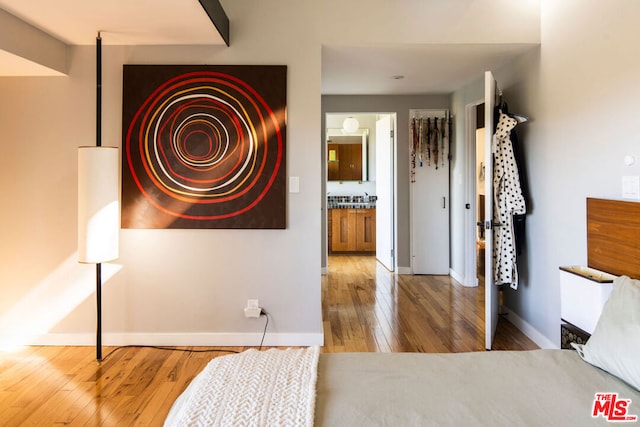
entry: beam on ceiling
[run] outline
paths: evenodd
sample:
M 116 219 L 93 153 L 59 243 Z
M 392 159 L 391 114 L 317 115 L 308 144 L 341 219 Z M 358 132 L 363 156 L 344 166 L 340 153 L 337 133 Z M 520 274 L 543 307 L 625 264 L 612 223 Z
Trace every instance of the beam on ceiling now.
M 5 11 L 0 8 L 0 49 L 17 58 L 22 58 L 24 63 L 28 62 L 40 65 L 31 68 L 37 71 L 33 74 L 42 75 L 47 74 L 42 67 L 52 70 L 51 75 L 63 75 L 68 73 L 68 46 L 61 41 Z
M 228 47 L 230 44 L 230 27 L 229 20 L 219 0 L 199 0 L 201 5 L 220 34 Z

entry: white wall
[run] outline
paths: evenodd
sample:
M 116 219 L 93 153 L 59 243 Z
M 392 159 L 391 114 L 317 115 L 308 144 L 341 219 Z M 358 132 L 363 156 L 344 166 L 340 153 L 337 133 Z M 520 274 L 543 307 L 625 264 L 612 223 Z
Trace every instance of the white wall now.
M 517 292 L 507 292 L 506 304 L 523 320 L 558 346 L 560 310 L 558 267 L 564 265 L 586 265 L 586 197 L 621 198 L 621 176 L 626 175 L 640 175 L 640 161 L 631 167 L 623 165 L 624 156 L 630 154 L 640 160 L 640 122 L 638 116 L 640 57 L 630 53 L 637 51 L 640 32 L 636 19 L 640 14 L 640 2 L 626 0 L 615 0 L 606 2 L 575 0 L 561 2 L 546 0 L 542 3 L 542 44 L 540 53 L 534 52 L 496 74 L 510 100 L 510 110 L 532 115 L 532 122 L 522 126 L 528 179 L 531 191 L 530 214 L 527 219 L 527 243 L 521 285 Z
M 586 197 L 620 198 L 622 175 L 640 175 L 640 164 L 623 166 L 624 155 L 633 155 L 640 160 L 640 123 L 637 119 L 637 103 L 640 98 L 640 58 L 628 53 L 636 50 L 640 34 L 635 18 L 640 15 L 640 3 L 623 0 L 608 2 L 574 0 L 562 2 L 547 0 L 542 3 L 541 48 L 533 50 L 494 73 L 512 112 L 519 112 L 531 116 L 531 122 L 517 126 L 518 135 L 524 150 L 526 178 L 530 189 L 527 223 L 526 245 L 519 261 L 520 286 L 517 292 L 506 288 L 505 303 L 512 314 L 509 318 L 542 346 L 559 346 L 560 301 L 558 267 L 564 265 L 586 265 Z M 464 265 L 463 242 L 457 231 L 462 222 L 460 209 L 455 215 L 452 233 L 456 234 L 453 267 L 456 271 Z M 466 88 L 453 96 L 454 111 L 460 114 L 462 105 L 474 97 L 465 97 Z M 455 186 L 454 205 L 463 193 L 462 187 Z M 479 91 L 473 96 L 480 96 L 481 81 L 471 86 Z M 462 144 L 459 133 L 456 148 Z
M 301 344 L 322 343 L 320 288 L 320 233 L 310 231 L 320 229 L 320 110 L 320 45 L 302 16 L 314 16 L 313 7 L 298 1 L 249 1 L 224 4 L 233 25 L 231 47 L 104 47 L 103 52 L 104 93 L 103 112 L 103 144 L 120 146 L 121 135 L 122 63 L 286 64 L 288 68 L 287 176 L 300 176 L 300 193 L 288 195 L 287 230 L 121 230 L 120 271 L 103 285 L 105 343 L 129 341 L 163 343 L 259 344 L 264 320 L 245 319 L 242 310 L 248 298 L 257 298 L 272 316 L 265 344 Z M 95 48 L 75 46 L 68 77 L 46 78 L 0 78 L 0 126 L 3 130 L 0 155 L 6 167 L 0 168 L 2 199 L 8 202 L 0 212 L 1 257 L 0 282 L 0 338 L 14 332 L 24 333 L 22 322 L 40 315 L 73 284 L 78 283 L 80 297 L 63 297 L 72 303 L 46 324 L 30 326 L 34 333 L 55 333 L 38 341 L 92 344 L 94 328 L 93 267 L 76 264 L 74 257 L 76 245 L 76 146 L 95 143 Z M 43 287 L 55 289 L 43 294 Z
M 244 319 L 242 310 L 247 298 L 257 298 L 273 316 L 269 328 L 266 344 L 303 344 L 321 341 L 320 267 L 322 263 L 321 220 L 323 170 L 320 91 L 321 44 L 418 43 L 534 43 L 540 38 L 537 2 L 514 2 L 510 0 L 459 0 L 444 2 L 408 2 L 404 4 L 382 0 L 303 2 L 292 0 L 223 0 L 223 5 L 231 21 L 231 47 L 104 47 L 103 143 L 121 144 L 121 67 L 123 63 L 284 64 L 288 66 L 287 175 L 300 177 L 300 193 L 288 195 L 288 224 L 286 230 L 122 230 L 121 256 L 116 264 L 104 266 L 109 274 L 103 290 L 105 343 L 126 342 L 170 344 L 257 344 L 264 322 Z M 4 202 L 0 215 L 0 338 L 15 334 L 29 342 L 92 343 L 94 326 L 93 268 L 75 263 L 76 233 L 76 146 L 94 143 L 95 58 L 92 47 L 75 47 L 70 50 L 69 77 L 0 78 L 0 157 L 4 162 L 0 172 L 0 196 Z M 407 243 L 398 249 L 398 260 L 408 263 L 408 211 L 399 211 L 399 240 Z M 403 147 L 398 160 L 400 176 L 408 177 L 408 149 Z M 398 190 L 399 202 L 408 206 L 408 185 Z M 350 10 L 359 16 L 366 5 L 367 19 L 353 20 Z M 368 111 L 356 103 L 348 105 L 348 111 Z M 398 115 L 399 135 L 407 121 Z M 372 111 L 396 111 L 378 105 Z M 431 107 L 422 103 L 407 108 Z M 430 25 L 424 25 L 424 16 L 429 16 Z

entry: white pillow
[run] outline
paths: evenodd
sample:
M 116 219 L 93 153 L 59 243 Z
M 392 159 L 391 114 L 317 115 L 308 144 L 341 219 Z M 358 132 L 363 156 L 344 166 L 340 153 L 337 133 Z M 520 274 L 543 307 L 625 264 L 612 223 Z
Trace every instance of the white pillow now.
M 614 375 L 626 382 L 640 391 L 640 280 L 635 280 L 623 275 L 614 279 L 613 288 L 609 297 L 603 308 L 602 313 L 591 336 L 585 345 L 574 345 L 580 355 L 585 361 Z

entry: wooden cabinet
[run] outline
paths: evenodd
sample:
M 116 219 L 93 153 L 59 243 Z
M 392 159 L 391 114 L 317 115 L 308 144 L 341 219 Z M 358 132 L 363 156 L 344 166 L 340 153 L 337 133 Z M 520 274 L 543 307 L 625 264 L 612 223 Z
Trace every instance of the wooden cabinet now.
M 376 209 L 357 209 L 356 216 L 357 216 L 356 223 L 356 250 L 358 251 L 375 252 L 376 248 Z
M 362 144 L 328 144 L 328 168 L 327 172 L 328 176 L 328 180 L 349 181 L 359 181 L 363 180 L 362 171 Z
M 332 251 L 336 252 L 355 251 L 356 219 L 356 209 L 332 209 Z
M 331 209 L 331 223 L 330 252 L 375 252 L 376 248 L 375 234 L 376 226 L 376 209 Z

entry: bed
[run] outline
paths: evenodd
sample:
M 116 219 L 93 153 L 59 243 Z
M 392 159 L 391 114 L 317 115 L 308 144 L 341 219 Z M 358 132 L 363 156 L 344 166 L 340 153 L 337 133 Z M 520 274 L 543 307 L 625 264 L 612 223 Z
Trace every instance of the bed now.
M 251 350 L 239 354 L 215 358 L 192 382 L 174 404 L 165 422 L 166 426 L 197 425 L 411 426 L 434 425 L 604 425 L 613 421 L 640 422 L 640 266 L 640 262 L 622 262 L 623 258 L 637 260 L 640 253 L 640 203 L 587 199 L 587 215 L 589 266 L 621 275 L 614 281 L 613 289 L 591 338 L 585 345 L 576 345 L 574 350 L 547 350 L 433 354 L 403 353 L 355 353 L 321 354 L 318 347 L 296 349 L 259 351 Z

